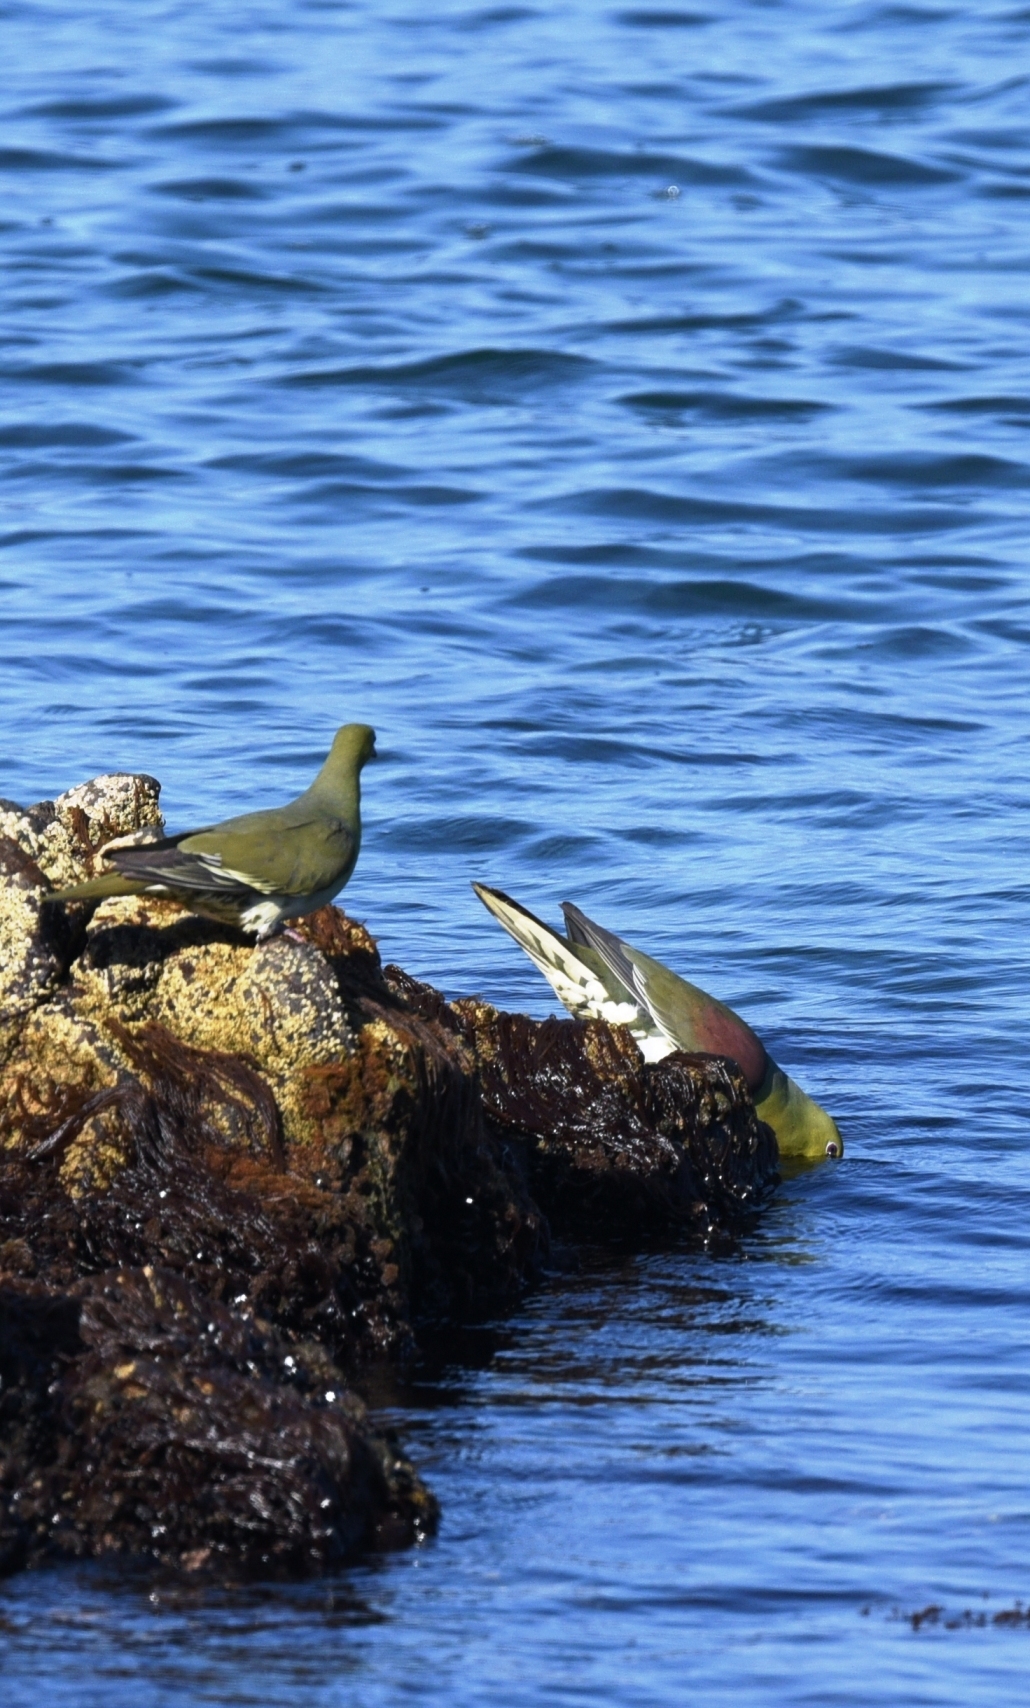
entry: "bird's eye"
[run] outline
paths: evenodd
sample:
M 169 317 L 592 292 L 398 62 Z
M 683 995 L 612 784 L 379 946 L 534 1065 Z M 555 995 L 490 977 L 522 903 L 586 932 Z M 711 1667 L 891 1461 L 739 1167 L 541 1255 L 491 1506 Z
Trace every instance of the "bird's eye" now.
M 839 1146 L 835 1141 L 831 1141 L 827 1144 L 825 1153 L 827 1157 L 837 1157 L 839 1153 Z

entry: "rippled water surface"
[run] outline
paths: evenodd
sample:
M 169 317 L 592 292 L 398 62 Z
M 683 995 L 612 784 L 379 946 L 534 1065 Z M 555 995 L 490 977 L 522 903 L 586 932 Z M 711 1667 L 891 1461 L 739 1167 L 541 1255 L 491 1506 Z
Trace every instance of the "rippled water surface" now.
M 172 829 L 283 799 L 305 785 L 341 721 L 374 722 L 385 758 L 366 778 L 367 835 L 347 904 L 413 973 L 543 1014 L 549 992 L 468 890 L 479 876 L 551 916 L 567 896 L 739 1006 L 846 1130 L 848 1157 L 789 1184 L 736 1256 L 677 1253 L 585 1268 L 381 1397 L 444 1505 L 438 1540 L 304 1591 L 172 1597 L 104 1572 L 61 1572 L 11 1581 L 0 1592 L 3 1703 L 56 1705 L 343 1704 L 1000 1704 L 1020 1701 L 1030 1663 L 1030 1630 L 992 1620 L 1030 1591 L 1026 946 L 1030 211 L 1030 9 L 1013 4 L 589 3 L 413 6 L 412 0 L 210 0 L 207 5 L 1 0 L 0 343 L 0 794 L 29 802 L 107 769 L 157 774 Z M 906 1616 L 932 1603 L 946 1613 L 915 1631 Z

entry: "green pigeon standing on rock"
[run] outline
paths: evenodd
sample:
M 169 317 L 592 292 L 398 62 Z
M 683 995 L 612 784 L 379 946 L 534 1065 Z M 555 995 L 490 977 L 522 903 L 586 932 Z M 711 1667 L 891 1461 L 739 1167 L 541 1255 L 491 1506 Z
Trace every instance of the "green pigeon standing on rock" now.
M 288 921 L 314 911 L 331 901 L 350 879 L 360 849 L 360 771 L 375 754 L 375 733 L 370 726 L 354 723 L 338 730 L 325 763 L 307 790 L 286 806 L 237 816 L 210 827 L 139 845 L 114 847 L 102 856 L 109 870 L 84 883 L 55 892 L 52 899 L 65 902 L 144 894 L 173 899 L 185 908 L 242 928 L 263 942 Z
M 475 893 L 542 971 L 562 1003 L 576 1018 L 599 1018 L 628 1026 L 647 1061 L 656 1061 L 676 1050 L 724 1055 L 736 1061 L 743 1072 L 760 1118 L 774 1129 L 782 1158 L 807 1159 L 843 1156 L 841 1133 L 830 1115 L 776 1065 L 755 1033 L 733 1010 L 599 925 L 571 903 L 562 903 L 567 935 L 559 935 L 502 892 L 474 882 Z

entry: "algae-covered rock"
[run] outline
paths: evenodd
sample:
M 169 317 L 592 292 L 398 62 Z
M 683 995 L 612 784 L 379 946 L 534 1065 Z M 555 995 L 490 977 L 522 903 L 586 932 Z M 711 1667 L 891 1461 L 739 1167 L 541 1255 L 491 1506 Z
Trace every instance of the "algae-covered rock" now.
M 474 998 L 443 1005 L 437 993 L 392 968 L 387 970 L 395 989 L 424 1012 L 435 1012 L 471 1052 L 479 1076 L 488 1128 L 507 1146 L 518 1144 L 530 1190 L 557 1234 L 595 1240 L 641 1241 L 692 1231 L 705 1235 L 761 1207 L 775 1178 L 777 1155 L 774 1135 L 756 1116 L 740 1068 L 724 1058 L 676 1053 L 655 1064 L 646 1063 L 628 1029 L 601 1022 L 551 1018 L 541 1022 L 499 1011 Z
M 330 906 L 264 944 L 154 896 L 124 897 L 65 908 L 48 899 L 51 888 L 88 876 L 111 840 L 153 835 L 160 822 L 152 778 L 104 777 L 27 811 L 0 802 L 0 1562 L 122 1551 L 197 1570 L 296 1574 L 328 1568 L 358 1547 L 413 1539 L 432 1525 L 434 1502 L 349 1387 L 369 1357 L 404 1355 L 425 1323 L 453 1321 L 508 1308 L 542 1270 L 552 1229 L 563 1238 L 641 1242 L 730 1231 L 761 1204 L 775 1177 L 776 1146 L 731 1062 L 677 1054 L 649 1067 L 626 1030 L 599 1022 L 531 1021 L 468 999 L 451 1004 L 395 967 L 384 970 L 368 931 Z
M 273 1087 L 288 1139 L 301 1142 L 307 1130 L 301 1111 L 302 1078 L 313 1065 L 346 1058 L 355 1048 L 355 1032 L 347 1014 L 333 969 L 319 949 L 285 935 L 257 945 L 231 930 L 195 915 L 184 914 L 174 902 L 144 896 L 108 899 L 97 908 L 87 929 L 85 944 L 72 969 L 67 994 L 71 1010 L 79 1020 L 104 1023 L 112 1019 L 129 1026 L 156 1021 L 190 1046 L 252 1058 Z
M 187 1277 L 150 1266 L 105 1272 L 63 1292 L 14 1279 L 0 1285 L 0 1435 L 0 1572 L 58 1557 L 120 1553 L 153 1559 L 192 1572 L 297 1577 L 337 1566 L 362 1545 L 384 1547 L 416 1540 L 435 1524 L 436 1504 L 390 1441 L 373 1429 L 363 1406 L 319 1347 L 287 1340 L 251 1313 L 228 1310 Z
M 285 1168 L 274 1101 L 258 1075 L 234 1058 L 193 1052 L 156 1030 L 118 1038 L 136 1073 L 96 1093 L 66 1087 L 47 1115 L 23 1118 L 21 1136 L 0 1161 L 0 1566 L 30 1563 L 60 1554 L 132 1553 L 193 1569 L 264 1575 L 327 1569 L 359 1545 L 409 1542 L 431 1527 L 436 1506 L 413 1471 L 372 1424 L 342 1368 L 386 1333 L 361 1271 L 364 1242 L 332 1184 L 294 1178 Z M 92 1150 L 107 1149 L 117 1162 L 99 1167 L 94 1154 L 69 1181 L 66 1158 L 93 1125 Z

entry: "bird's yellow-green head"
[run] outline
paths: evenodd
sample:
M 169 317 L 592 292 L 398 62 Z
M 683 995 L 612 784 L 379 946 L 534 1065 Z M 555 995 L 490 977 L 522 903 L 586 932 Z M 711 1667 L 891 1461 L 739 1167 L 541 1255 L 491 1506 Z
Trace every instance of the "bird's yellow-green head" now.
M 312 800 L 345 812 L 353 816 L 358 810 L 360 772 L 365 763 L 375 755 L 375 732 L 369 725 L 355 723 L 342 726 L 335 735 L 330 752 L 319 772 L 302 799 L 306 801 Z
M 360 770 L 365 763 L 376 755 L 374 728 L 360 723 L 352 723 L 341 727 L 335 735 L 326 765 L 343 766 Z
M 786 1161 L 810 1162 L 843 1156 L 844 1146 L 840 1131 L 831 1116 L 770 1060 L 765 1079 L 754 1095 L 756 1112 L 775 1132 L 781 1158 Z

